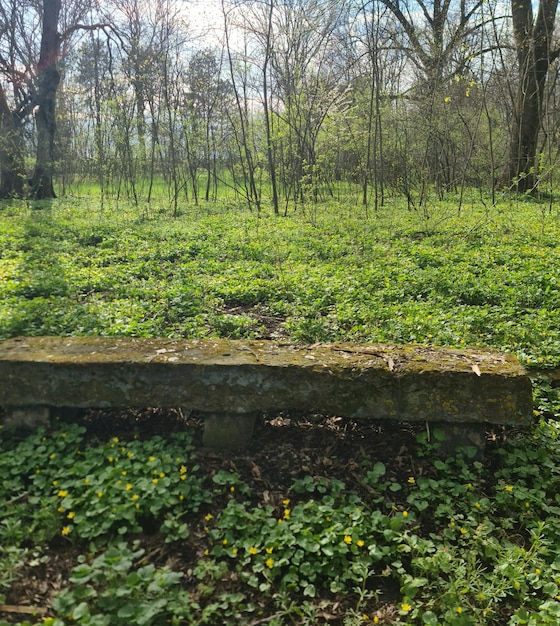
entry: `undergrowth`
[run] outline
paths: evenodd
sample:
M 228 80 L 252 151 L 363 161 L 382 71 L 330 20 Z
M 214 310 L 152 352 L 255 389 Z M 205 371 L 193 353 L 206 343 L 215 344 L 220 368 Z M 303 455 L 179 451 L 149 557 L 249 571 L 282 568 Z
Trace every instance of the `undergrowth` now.
M 148 219 L 133 212 L 88 209 L 62 201 L 40 210 L 13 207 L 0 210 L 0 338 L 22 335 L 115 335 L 177 337 L 286 338 L 309 343 L 338 340 L 411 343 L 456 346 L 489 346 L 510 351 L 531 367 L 554 367 L 560 364 L 560 265 L 558 216 L 529 203 L 515 210 L 504 207 L 490 211 L 464 210 L 459 217 L 444 205 L 434 208 L 430 221 L 394 205 L 366 219 L 355 207 L 323 206 L 282 218 L 213 206 L 212 210 L 192 208 L 176 219 L 161 214 Z
M 258 499 L 236 472 L 219 471 L 211 477 L 202 473 L 188 432 L 165 439 L 95 442 L 86 441 L 83 428 L 71 425 L 53 433 L 40 432 L 18 441 L 5 436 L 1 441 L 0 472 L 5 478 L 0 488 L 3 507 L 0 517 L 0 601 L 18 575 L 21 562 L 41 564 L 54 544 L 66 544 L 79 554 L 65 586 L 55 597 L 46 624 L 53 626 L 101 624 L 195 624 L 252 623 L 261 619 L 270 624 L 316 624 L 326 601 L 342 594 L 348 603 L 343 624 L 556 624 L 560 615 L 560 505 L 559 446 L 560 428 L 556 421 L 541 421 L 531 434 L 520 434 L 495 450 L 483 465 L 468 447 L 448 460 L 436 456 L 437 437 L 430 442 L 418 435 L 418 453 L 425 461 L 423 473 L 398 482 L 388 479 L 386 464 L 372 460 L 359 467 L 359 490 L 341 480 L 308 476 L 293 480 L 276 506 Z M 197 551 L 188 572 L 173 569 L 173 558 L 161 564 L 151 562 L 146 549 L 154 532 L 162 534 L 171 554 L 196 535 Z M 391 586 L 398 594 L 391 602 L 385 595 Z

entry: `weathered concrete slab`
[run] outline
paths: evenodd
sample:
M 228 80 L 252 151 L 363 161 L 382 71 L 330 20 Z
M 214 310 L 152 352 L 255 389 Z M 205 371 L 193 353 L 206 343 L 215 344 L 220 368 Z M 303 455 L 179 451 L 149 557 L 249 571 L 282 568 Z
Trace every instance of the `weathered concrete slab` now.
M 513 356 L 490 350 L 463 350 L 409 346 L 357 344 L 319 344 L 308 346 L 262 341 L 144 339 L 105 337 L 31 337 L 0 341 L 0 406 L 139 407 L 184 407 L 216 414 L 244 415 L 267 410 L 297 410 L 354 418 L 521 425 L 530 422 L 532 414 L 532 396 L 530 380 L 525 370 Z

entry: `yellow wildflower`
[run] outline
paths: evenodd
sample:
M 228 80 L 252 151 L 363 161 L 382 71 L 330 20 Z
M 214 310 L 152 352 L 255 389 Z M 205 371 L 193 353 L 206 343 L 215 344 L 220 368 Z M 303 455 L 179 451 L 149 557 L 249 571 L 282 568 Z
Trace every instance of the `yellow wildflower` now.
M 265 562 L 266 567 L 271 568 L 273 567 L 274 562 L 272 558 L 268 558 Z
M 349 535 L 345 535 L 344 538 L 344 542 L 349 545 L 352 543 L 352 537 Z
M 125 487 L 126 490 L 129 491 L 133 488 L 133 485 L 131 483 L 127 483 Z
M 66 497 L 68 495 L 68 491 L 66 490 L 59 490 L 57 495 L 62 498 Z
M 362 547 L 366 544 L 365 543 L 363 540 L 359 539 L 358 541 L 357 539 L 357 543 L 356 541 L 358 547 Z
M 254 547 L 250 547 L 249 550 L 249 554 L 254 555 L 256 555 L 258 553 L 258 549 Z
M 63 536 L 67 536 L 71 531 L 71 527 L 67 526 L 64 526 L 62 529 L 61 533 Z
M 70 511 L 67 515 L 66 517 L 69 519 L 73 519 L 75 517 L 75 513 L 74 511 Z
M 401 611 L 408 613 L 412 608 L 412 606 L 408 603 L 404 603 L 402 604 L 401 605 Z
M 416 482 L 414 477 L 412 476 L 411 475 L 408 479 L 408 483 L 413 485 Z

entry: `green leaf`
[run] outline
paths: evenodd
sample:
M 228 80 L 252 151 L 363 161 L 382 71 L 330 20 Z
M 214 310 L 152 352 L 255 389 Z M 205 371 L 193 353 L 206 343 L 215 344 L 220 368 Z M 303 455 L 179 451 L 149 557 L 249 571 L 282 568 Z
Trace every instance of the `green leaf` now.
M 422 622 L 427 625 L 430 626 L 437 626 L 439 623 L 436 614 L 431 611 L 426 611 L 426 612 L 422 614 Z
M 73 619 L 77 620 L 81 620 L 83 618 L 90 616 L 90 612 L 88 604 L 84 602 L 82 602 L 73 609 L 72 614 Z

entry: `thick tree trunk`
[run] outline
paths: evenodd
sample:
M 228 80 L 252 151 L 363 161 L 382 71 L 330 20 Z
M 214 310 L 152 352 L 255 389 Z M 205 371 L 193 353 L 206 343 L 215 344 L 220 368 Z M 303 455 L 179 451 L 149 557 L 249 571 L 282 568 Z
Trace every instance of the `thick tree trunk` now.
M 534 21 L 532 0 L 511 0 L 513 30 L 519 68 L 519 82 L 514 109 L 514 115 L 511 133 L 509 157 L 504 173 L 504 185 L 523 193 L 535 190 L 538 185 L 538 157 L 537 153 L 538 139 L 543 119 L 543 100 L 548 72 L 553 56 L 551 50 L 555 19 L 559 0 L 540 0 L 537 17 Z
M 58 32 L 58 21 L 61 8 L 61 0 L 43 0 L 44 13 L 40 57 L 38 67 L 36 106 L 37 147 L 36 162 L 31 181 L 32 195 L 37 199 L 56 198 L 53 185 L 53 178 L 55 155 L 56 113 L 56 94 L 60 79 L 60 75 L 56 65 L 60 50 L 60 36 Z
M 541 123 L 541 107 L 539 93 L 534 76 L 534 72 L 530 72 L 530 76 L 522 76 L 518 89 L 517 98 L 510 140 L 509 157 L 504 182 L 506 187 L 510 187 L 521 193 L 529 192 L 535 189 L 538 183 L 537 150 L 538 135 Z
M 24 194 L 24 182 L 25 176 L 23 152 L 21 142 L 21 136 L 14 120 L 13 114 L 9 107 L 5 94 L 0 85 L 0 198 L 21 198 Z

